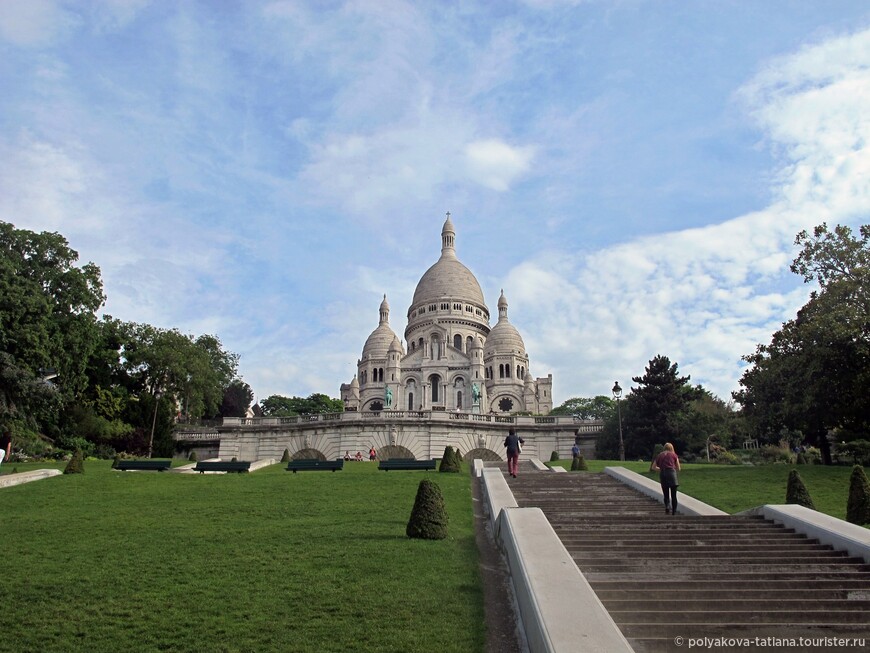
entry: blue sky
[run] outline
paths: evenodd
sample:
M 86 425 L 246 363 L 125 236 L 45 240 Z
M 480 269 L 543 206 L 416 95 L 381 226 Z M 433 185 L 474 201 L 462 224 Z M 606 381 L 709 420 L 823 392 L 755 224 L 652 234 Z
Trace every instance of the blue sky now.
M 4 0 L 0 19 L 0 218 L 21 228 L 61 232 L 83 258 L 100 265 L 108 300 L 104 311 L 117 318 L 215 335 L 241 356 L 240 372 L 258 397 L 322 392 L 337 398 L 339 385 L 352 379 L 365 338 L 376 327 L 382 294 L 391 302 L 391 327 L 401 336 L 416 282 L 440 254 L 440 229 L 449 210 L 457 231 L 457 254 L 481 282 L 492 315 L 502 287 L 509 302 L 509 317 L 524 337 L 534 376 L 554 375 L 554 400 L 608 393 L 615 379 L 627 388 L 654 355 L 663 354 L 724 400 L 737 388 L 744 356 L 794 314 L 811 289 L 788 271 L 796 232 L 820 223 L 859 225 L 870 215 L 870 11 L 867 1 L 615 2 L 541 0 L 486 2 L 222 2 Z

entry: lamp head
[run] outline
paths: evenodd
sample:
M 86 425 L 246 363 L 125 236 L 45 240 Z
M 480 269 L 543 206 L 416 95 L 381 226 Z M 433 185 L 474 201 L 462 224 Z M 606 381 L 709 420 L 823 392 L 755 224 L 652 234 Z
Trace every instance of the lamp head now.
M 612 389 L 612 393 L 614 397 L 614 398 L 618 400 L 621 397 L 622 393 L 622 389 L 619 385 L 618 381 L 616 381 Z

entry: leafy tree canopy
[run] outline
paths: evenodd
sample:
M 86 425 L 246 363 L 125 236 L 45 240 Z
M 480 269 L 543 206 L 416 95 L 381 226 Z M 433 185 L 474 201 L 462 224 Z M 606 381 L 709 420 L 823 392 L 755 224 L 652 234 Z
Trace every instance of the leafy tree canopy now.
M 339 399 L 332 399 L 321 393 L 315 393 L 306 398 L 273 395 L 260 402 L 264 416 L 291 416 L 311 414 L 343 412 L 343 402 Z
M 583 397 L 577 397 L 566 400 L 565 402 L 551 411 L 552 415 L 573 415 L 581 419 L 588 420 L 601 420 L 608 419 L 615 410 L 615 402 L 610 397 L 599 395 L 591 398 Z

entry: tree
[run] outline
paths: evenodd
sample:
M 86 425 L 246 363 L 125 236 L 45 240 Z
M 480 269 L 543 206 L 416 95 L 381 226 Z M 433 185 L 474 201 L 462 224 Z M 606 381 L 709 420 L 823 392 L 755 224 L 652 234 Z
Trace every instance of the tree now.
M 343 402 L 339 399 L 331 399 L 326 394 L 314 393 L 307 398 L 273 395 L 260 402 L 261 407 L 265 416 L 274 417 L 343 412 Z
M 180 333 L 177 329 L 164 330 L 145 324 L 130 324 L 126 325 L 122 356 L 126 369 L 142 390 L 151 397 L 153 410 L 149 438 L 149 457 L 152 453 L 161 397 L 165 397 L 180 407 L 187 418 L 200 418 L 204 414 L 217 414 L 223 392 L 235 374 L 239 356 L 222 350 L 219 339 L 212 336 L 201 336 L 197 339 Z
M 682 427 L 685 423 L 693 401 L 703 396 L 702 391 L 689 385 L 690 376 L 678 376 L 678 366 L 663 355 L 659 355 L 650 360 L 644 375 L 631 378 L 638 385 L 625 400 L 628 409 L 623 412 L 624 440 L 627 457 L 649 456 L 656 443 L 671 442 L 679 449 L 685 449 L 688 438 Z
M 585 420 L 604 420 L 609 419 L 616 409 L 614 400 L 607 396 L 599 395 L 593 398 L 577 397 L 566 400 L 563 404 L 551 411 L 551 415 L 572 415 Z
M 870 523 L 870 483 L 862 466 L 860 465 L 855 465 L 850 476 L 850 485 L 847 503 L 847 511 L 846 518 L 849 522 L 860 525 Z
M 60 407 L 65 403 L 72 403 L 82 396 L 88 381 L 85 368 L 97 341 L 96 312 L 104 301 L 99 269 L 92 262 L 77 268 L 78 254 L 60 234 L 15 229 L 10 223 L 0 222 L 0 349 L 5 355 L 1 364 L 5 380 L 0 399 L 0 419 L 19 419 L 24 412 L 39 411 L 37 405 L 45 398 L 36 386 L 51 376 L 59 402 L 42 404 L 41 427 L 56 430 Z
M 865 399 L 870 389 L 870 250 L 870 226 L 861 226 L 859 238 L 854 237 L 850 228 L 838 225 L 832 232 L 823 224 L 815 228 L 812 235 L 805 231 L 798 234 L 794 243 L 802 248 L 790 267 L 793 272 L 802 276 L 805 282 L 817 281 L 819 285 L 794 319 L 787 322 L 772 337 L 770 345 L 758 345 L 754 354 L 743 358 L 752 365 L 744 373 L 740 381 L 742 389 L 733 395 L 742 406 L 750 426 L 758 430 L 761 439 L 771 440 L 783 433 L 797 433 L 808 442 L 819 446 L 824 464 L 832 463 L 828 434 L 834 430 L 858 434 L 870 427 L 870 408 Z
M 240 379 L 234 379 L 225 389 L 219 412 L 220 417 L 245 417 L 246 413 L 252 402 L 254 394 L 249 385 Z

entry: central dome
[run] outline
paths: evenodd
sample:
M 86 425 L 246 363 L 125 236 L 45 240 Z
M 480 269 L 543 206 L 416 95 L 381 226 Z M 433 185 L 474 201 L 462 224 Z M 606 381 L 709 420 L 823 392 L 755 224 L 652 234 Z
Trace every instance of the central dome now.
M 474 274 L 463 264 L 456 257 L 454 245 L 455 233 L 449 214 L 442 230 L 442 253 L 440 259 L 425 272 L 418 283 L 413 298 L 412 307 L 441 299 L 448 298 L 469 302 L 481 307 L 485 307 L 483 292 Z

